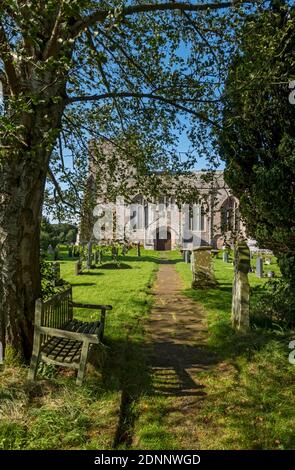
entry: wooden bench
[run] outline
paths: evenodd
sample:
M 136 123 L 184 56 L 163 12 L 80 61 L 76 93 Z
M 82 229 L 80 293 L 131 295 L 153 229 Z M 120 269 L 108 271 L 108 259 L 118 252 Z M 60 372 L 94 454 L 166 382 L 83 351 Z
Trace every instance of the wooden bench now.
M 60 366 L 73 368 L 78 370 L 76 384 L 80 385 L 83 383 L 88 355 L 90 349 L 93 345 L 102 343 L 104 331 L 106 311 L 111 310 L 113 306 L 107 305 L 100 305 L 76 303 L 72 301 L 72 288 L 69 288 L 64 291 L 56 295 L 45 301 L 38 299 L 35 306 L 34 343 L 28 379 L 35 380 L 39 361 Z M 83 322 L 73 318 L 73 308 L 84 308 L 96 310 L 100 310 L 101 314 L 99 321 L 91 322 Z

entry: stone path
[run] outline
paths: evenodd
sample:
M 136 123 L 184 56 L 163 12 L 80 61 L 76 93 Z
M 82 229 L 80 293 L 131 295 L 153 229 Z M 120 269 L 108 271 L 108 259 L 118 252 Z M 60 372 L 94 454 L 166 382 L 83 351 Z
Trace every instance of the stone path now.
M 175 442 L 178 448 L 198 449 L 197 429 L 194 423 L 194 416 L 201 401 L 206 395 L 206 391 L 198 377 L 199 373 L 211 367 L 215 361 L 213 357 L 209 357 L 205 344 L 207 333 L 203 312 L 197 303 L 182 294 L 183 286 L 180 276 L 176 270 L 174 262 L 162 259 L 152 293 L 155 297 L 153 307 L 146 328 L 149 364 L 152 378 L 154 397 L 166 397 L 162 404 L 166 409 L 166 425 L 171 431 L 175 437 Z M 150 406 L 146 401 L 145 407 Z

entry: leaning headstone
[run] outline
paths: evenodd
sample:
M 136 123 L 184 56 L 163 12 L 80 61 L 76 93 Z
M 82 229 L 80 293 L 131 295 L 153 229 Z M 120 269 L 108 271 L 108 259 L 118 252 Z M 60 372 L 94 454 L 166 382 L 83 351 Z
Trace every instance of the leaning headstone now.
M 49 244 L 47 251 L 48 254 L 52 256 L 54 255 L 54 250 L 51 244 Z
M 82 273 L 82 263 L 81 261 L 77 261 L 75 264 L 75 275 L 81 275 Z
M 245 241 L 240 243 L 235 246 L 234 269 L 234 276 L 232 296 L 232 311 L 231 318 L 233 327 L 238 331 L 245 332 L 249 329 L 249 311 L 250 287 L 248 277 L 250 266 L 250 251 Z
M 223 251 L 223 262 L 228 263 L 229 261 L 229 255 L 228 251 Z
M 193 289 L 215 287 L 217 283 L 214 275 L 212 262 L 211 251 L 212 246 L 202 246 L 193 250 L 192 265 L 193 276 L 192 287 Z
M 140 242 L 138 242 L 137 245 L 137 256 L 140 257 L 141 255 L 140 246 Z
M 256 262 L 256 275 L 258 278 L 262 278 L 263 276 L 263 259 L 261 257 L 257 257 Z
M 56 287 L 60 282 L 60 263 L 55 261 L 55 262 L 52 263 L 52 270 L 54 278 L 54 283 Z

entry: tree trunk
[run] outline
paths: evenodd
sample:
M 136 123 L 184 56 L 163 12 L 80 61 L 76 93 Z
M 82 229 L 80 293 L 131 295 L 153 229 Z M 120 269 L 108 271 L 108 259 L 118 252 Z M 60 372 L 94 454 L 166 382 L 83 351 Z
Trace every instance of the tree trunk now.
M 46 106 L 35 109 L 29 117 L 25 116 L 25 134 L 22 138 L 22 142 L 11 146 L 11 149 L 1 150 L 0 157 L 0 337 L 4 350 L 8 347 L 15 353 L 26 359 L 30 358 L 32 347 L 35 300 L 40 296 L 41 291 L 40 268 L 40 230 L 44 192 L 49 160 L 55 140 L 60 128 L 60 123 L 63 110 L 63 102 L 56 105 Z M 58 94 L 62 97 L 63 87 Z
M 39 241 L 42 203 L 46 176 L 46 168 L 43 163 L 43 169 L 36 160 L 29 160 L 24 154 L 22 158 L 8 155 L 5 159 L 0 171 L 0 196 L 1 200 L 0 211 L 0 299 L 1 338 L 2 344 L 11 346 L 15 352 L 21 353 L 25 359 L 30 357 L 32 343 L 32 328 L 35 300 L 40 296 Z

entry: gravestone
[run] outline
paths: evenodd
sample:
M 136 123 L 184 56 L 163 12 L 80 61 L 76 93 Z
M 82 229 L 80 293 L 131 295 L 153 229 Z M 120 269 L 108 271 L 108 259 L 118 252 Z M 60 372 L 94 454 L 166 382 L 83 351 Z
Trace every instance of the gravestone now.
M 211 251 L 212 246 L 202 246 L 193 250 L 192 263 L 192 269 L 193 275 L 192 288 L 196 289 L 201 288 L 205 288 L 216 287 L 216 281 L 214 275 L 212 262 Z
M 191 259 L 191 252 L 189 250 L 185 250 L 184 254 L 185 253 L 184 259 L 186 263 L 190 263 Z
M 229 255 L 228 251 L 223 251 L 223 262 L 228 263 L 229 261 Z
M 47 251 L 48 254 L 52 256 L 54 255 L 54 250 L 51 244 L 49 244 Z
M 77 261 L 75 264 L 75 275 L 81 275 L 82 273 L 82 263 L 81 261 Z
M 236 245 L 234 259 L 234 276 L 232 296 L 232 311 L 231 318 L 233 327 L 238 331 L 245 332 L 249 329 L 249 311 L 250 289 L 248 275 L 250 268 L 250 251 L 245 241 Z
M 140 246 L 140 242 L 138 242 L 137 245 L 137 256 L 140 257 L 141 255 Z
M 257 257 L 256 262 L 256 275 L 258 278 L 262 278 L 263 276 L 263 259 L 261 257 Z

